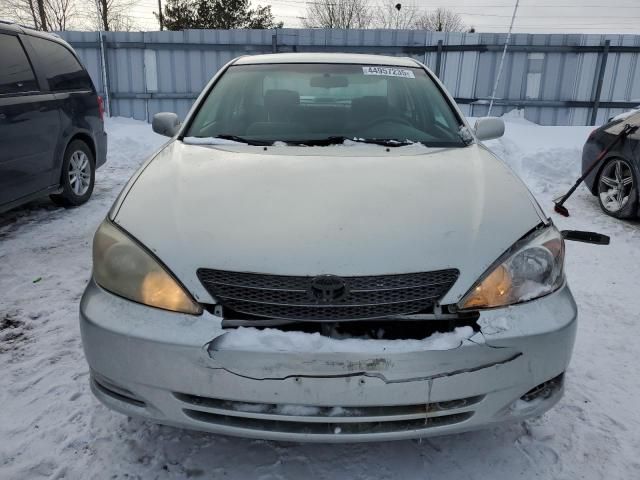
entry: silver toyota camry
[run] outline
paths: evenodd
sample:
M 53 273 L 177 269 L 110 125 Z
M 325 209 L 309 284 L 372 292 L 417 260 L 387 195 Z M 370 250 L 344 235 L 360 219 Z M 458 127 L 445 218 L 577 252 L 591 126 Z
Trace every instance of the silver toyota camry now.
M 425 66 L 410 58 L 341 54 L 278 54 L 241 57 L 230 62 L 209 82 L 182 124 L 172 112 L 155 115 L 152 128 L 171 139 L 133 175 L 94 237 L 93 274 L 80 304 L 81 331 L 94 394 L 109 408 L 164 424 L 238 436 L 293 441 L 350 442 L 413 438 L 465 431 L 540 415 L 559 401 L 576 331 L 577 309 L 563 272 L 564 246 L 562 236 L 513 172 L 480 142 L 503 135 L 504 124 L 497 118 L 481 118 L 471 127 L 437 78 Z

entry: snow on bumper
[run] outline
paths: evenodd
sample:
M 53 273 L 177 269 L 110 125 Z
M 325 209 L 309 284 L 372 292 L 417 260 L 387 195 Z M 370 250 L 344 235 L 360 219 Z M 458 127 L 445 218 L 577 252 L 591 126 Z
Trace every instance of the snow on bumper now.
M 304 339 L 288 343 L 275 332 L 253 332 L 251 339 L 238 339 L 238 331 L 222 331 L 219 318 L 206 313 L 197 317 L 147 308 L 112 295 L 91 282 L 84 293 L 79 314 L 85 354 L 92 372 L 92 388 L 97 397 L 108 406 L 129 415 L 146 417 L 161 423 L 233 435 L 268 439 L 334 442 L 402 439 L 464 431 L 541 414 L 557 402 L 562 394 L 562 375 L 569 362 L 575 336 L 577 310 L 568 286 L 547 297 L 515 307 L 483 311 L 478 322 L 482 330 L 475 334 L 466 328 L 424 341 L 330 340 L 315 347 Z M 521 397 L 537 387 L 544 393 L 531 402 L 521 401 Z

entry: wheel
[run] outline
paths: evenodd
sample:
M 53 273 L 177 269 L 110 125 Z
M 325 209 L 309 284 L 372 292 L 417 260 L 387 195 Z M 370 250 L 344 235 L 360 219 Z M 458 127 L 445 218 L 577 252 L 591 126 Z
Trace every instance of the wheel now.
M 95 178 L 95 161 L 91 150 L 86 143 L 80 140 L 75 140 L 70 143 L 65 152 L 62 167 L 61 179 L 62 193 L 49 196 L 54 203 L 67 207 L 79 206 L 85 203 L 90 197 L 94 188 Z
M 629 162 L 621 158 L 612 158 L 604 166 L 601 171 L 598 178 L 598 197 L 601 208 L 607 214 L 617 218 L 631 218 L 635 216 L 638 198 L 637 184 L 634 174 L 633 168 Z

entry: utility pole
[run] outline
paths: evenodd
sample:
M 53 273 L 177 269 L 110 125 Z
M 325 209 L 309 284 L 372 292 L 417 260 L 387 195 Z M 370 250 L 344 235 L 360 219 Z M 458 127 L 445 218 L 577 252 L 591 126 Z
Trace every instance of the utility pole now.
M 492 92 L 490 102 L 487 116 L 491 116 L 493 105 L 499 82 L 503 68 L 503 66 L 508 46 L 510 39 L 520 0 L 516 0 L 516 2 L 511 21 L 508 33 L 506 39 L 500 63 L 499 68 Z
M 158 17 L 159 21 L 160 31 L 163 31 L 164 24 L 163 17 L 162 9 L 161 0 L 158 0 Z
M 95 2 L 98 18 L 98 37 L 100 49 L 101 61 L 101 72 L 103 89 L 105 112 L 107 117 L 111 117 L 110 112 L 109 85 L 107 71 L 107 56 L 105 50 L 105 41 L 103 32 L 100 27 L 106 25 L 108 28 L 108 23 L 105 17 L 105 22 L 101 22 L 102 16 L 102 10 L 101 5 L 103 0 L 95 0 Z M 106 10 L 105 15 L 106 17 Z

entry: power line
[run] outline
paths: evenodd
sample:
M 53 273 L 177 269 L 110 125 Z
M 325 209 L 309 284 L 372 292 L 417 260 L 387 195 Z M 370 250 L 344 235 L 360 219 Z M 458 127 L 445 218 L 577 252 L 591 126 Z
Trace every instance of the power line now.
M 455 10 L 456 14 L 473 17 L 480 17 L 511 18 L 511 15 L 505 15 L 494 13 L 479 13 Z M 623 13 L 619 15 L 598 15 L 598 19 L 640 19 L 638 16 L 630 16 Z M 557 18 L 557 14 L 551 13 L 547 15 L 529 15 L 521 13 L 517 18 L 537 18 L 542 19 Z M 412 11 L 431 11 L 438 5 L 434 5 L 427 7 L 410 5 L 405 7 L 405 10 Z M 301 3 L 293 3 L 292 0 L 272 0 L 272 3 L 278 3 L 290 5 L 302 6 Z M 594 15 L 573 15 L 572 13 L 571 18 L 592 18 Z M 573 6 L 566 6 L 566 8 L 583 8 L 588 6 L 571 5 Z M 309 5 L 319 4 L 319 2 L 307 1 L 302 4 Z M 471 5 L 466 5 L 460 8 L 479 8 L 479 7 Z M 611 8 L 600 6 L 590 6 L 593 8 L 606 8 L 611 11 Z M 548 8 L 565 8 L 565 7 L 555 5 Z M 640 6 L 628 7 L 631 8 L 640 9 Z M 454 8 L 458 8 L 449 4 L 448 7 Z M 487 5 L 481 8 L 486 8 L 491 7 Z M 521 6 L 520 9 L 525 7 Z
M 519 8 L 518 23 L 513 27 L 520 31 L 524 29 L 547 30 L 566 30 L 568 26 L 574 29 L 609 31 L 620 30 L 640 30 L 624 26 L 640 24 L 640 16 L 626 14 L 622 12 L 618 15 L 598 15 L 594 11 L 594 15 L 576 15 L 568 13 L 556 13 L 528 15 L 523 9 L 541 8 L 558 9 L 576 9 L 593 8 L 606 9 L 610 14 L 612 10 L 635 9 L 640 9 L 640 5 L 617 5 L 613 6 L 574 4 L 548 4 L 534 5 L 521 4 Z M 431 11 L 439 7 L 445 7 L 464 17 L 468 17 L 469 22 L 476 18 L 479 23 L 481 18 L 508 19 L 512 16 L 498 13 L 472 12 L 466 9 L 511 8 L 513 4 L 503 4 L 495 3 L 484 5 L 471 5 L 452 2 L 447 4 L 417 5 L 408 5 L 403 8 L 414 12 Z M 537 24 L 521 24 L 520 20 L 543 20 L 556 19 L 560 15 L 570 16 L 573 22 L 555 26 L 550 26 Z M 270 0 L 271 6 L 276 5 L 295 6 L 301 9 L 311 4 L 319 3 L 313 0 Z M 142 0 L 136 3 L 139 9 L 156 11 L 157 7 L 154 0 Z M 295 20 L 301 20 L 305 18 L 301 15 L 273 13 L 274 17 Z M 154 15 L 141 12 L 134 16 L 142 21 L 158 21 Z M 475 29 L 500 28 L 505 28 L 507 24 L 498 24 L 494 22 L 489 24 L 478 24 Z M 616 27 L 604 27 L 600 25 L 602 19 L 613 20 L 609 23 L 617 23 Z M 372 6 L 380 5 L 379 0 L 365 0 Z M 589 22 L 595 15 L 597 15 L 598 23 Z M 259 0 L 253 2 L 259 4 Z
M 518 25 L 513 28 L 521 29 L 525 28 L 529 29 L 544 30 L 567 30 L 566 26 L 570 26 L 573 29 L 579 27 L 584 30 L 606 31 L 614 33 L 618 30 L 629 30 L 638 32 L 640 31 L 640 27 L 618 27 L 610 26 L 612 27 L 602 26 L 584 26 L 584 24 L 565 25 L 563 26 L 530 25 Z M 485 29 L 486 28 L 505 28 L 504 24 L 500 25 L 494 24 L 483 24 L 476 27 L 476 31 L 479 28 Z M 572 33 L 581 33 L 579 32 L 569 32 Z M 492 32 L 484 32 L 488 34 Z M 519 32 L 523 34 L 527 32 Z
M 489 17 L 508 18 L 512 16 L 508 15 L 488 14 L 480 13 L 479 14 L 467 12 L 454 12 L 461 15 L 472 16 Z M 613 15 L 605 15 L 607 16 L 598 15 L 598 19 L 606 18 L 615 19 L 631 19 L 635 18 L 640 19 L 640 17 L 625 15 L 611 16 Z M 543 19 L 554 18 L 558 18 L 557 15 L 521 15 L 517 18 L 539 18 Z M 582 16 L 578 15 L 576 16 L 572 15 L 571 18 L 593 18 L 593 16 Z
M 596 5 L 572 4 L 538 4 L 534 5 L 521 5 L 518 9 L 547 8 L 595 8 L 611 10 L 612 9 L 640 9 L 640 5 L 636 4 L 622 5 L 611 5 L 603 6 L 602 4 Z M 445 4 L 429 4 L 428 6 L 418 5 L 403 5 L 403 9 L 432 10 L 436 8 L 448 8 L 452 9 L 459 8 L 479 8 L 483 9 L 490 8 L 511 8 L 513 4 L 489 4 L 475 5 L 463 4 L 447 3 Z M 302 7 L 311 4 L 319 4 L 322 2 L 312 1 L 278 0 L 271 0 L 271 3 L 282 4 Z M 367 0 L 367 3 L 376 6 L 381 2 L 373 0 Z

